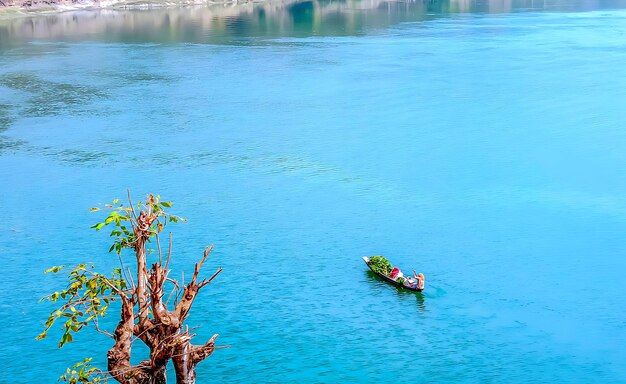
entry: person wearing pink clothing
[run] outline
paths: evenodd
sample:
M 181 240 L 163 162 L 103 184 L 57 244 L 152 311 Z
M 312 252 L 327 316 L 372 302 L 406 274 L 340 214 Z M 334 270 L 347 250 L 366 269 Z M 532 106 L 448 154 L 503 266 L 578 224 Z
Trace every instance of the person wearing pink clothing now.
M 396 280 L 401 277 L 404 277 L 403 273 L 400 270 L 397 266 L 394 266 L 391 272 L 389 277 L 394 280 Z

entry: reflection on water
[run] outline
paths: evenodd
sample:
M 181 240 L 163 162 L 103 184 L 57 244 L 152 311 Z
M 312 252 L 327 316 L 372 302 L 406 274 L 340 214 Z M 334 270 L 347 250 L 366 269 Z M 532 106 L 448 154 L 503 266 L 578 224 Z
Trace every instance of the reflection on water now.
M 415 292 L 397 288 L 396 289 L 397 296 L 403 299 L 409 299 L 409 296 L 415 297 L 416 302 L 418 311 L 422 313 L 426 312 L 425 297 L 423 292 Z M 407 301 L 407 304 L 409 304 L 413 301 Z M 406 312 L 409 313 L 411 312 Z
M 240 39 L 252 37 L 261 38 L 356 35 L 402 22 L 420 21 L 462 14 L 505 13 L 527 11 L 567 12 L 626 7 L 625 2 L 618 0 L 585 0 L 579 1 L 561 0 L 442 0 L 388 1 L 384 0 L 304 1 L 285 1 L 254 3 L 147 9 L 113 9 L 86 11 L 75 11 L 49 15 L 39 15 L 17 18 L 5 16 L 0 22 L 0 47 L 19 41 L 30 40 L 78 41 L 86 39 L 143 43 L 148 42 L 169 42 L 224 43 L 246 43 Z
M 380 285 L 381 289 L 393 289 L 398 297 L 415 296 L 417 303 L 417 307 L 420 312 L 425 312 L 426 310 L 424 295 L 422 292 L 415 292 L 402 289 L 398 287 L 392 286 L 370 270 L 366 270 L 367 280 L 371 281 L 375 281 Z
M 424 296 L 422 292 L 416 292 L 415 295 L 417 301 L 418 309 L 421 311 L 419 312 L 424 312 L 426 309 L 425 303 Z

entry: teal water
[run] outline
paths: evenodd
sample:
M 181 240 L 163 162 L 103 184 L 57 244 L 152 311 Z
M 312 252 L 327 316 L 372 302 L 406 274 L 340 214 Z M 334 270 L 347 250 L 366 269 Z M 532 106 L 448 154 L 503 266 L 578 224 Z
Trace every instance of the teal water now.
M 626 291 L 624 281 L 626 242 L 626 11 L 618 1 L 528 1 L 308 2 L 139 10 L 84 11 L 0 19 L 0 254 L 2 258 L 0 313 L 3 322 L 0 383 L 54 382 L 69 364 L 91 354 L 102 368 L 110 340 L 87 332 L 59 351 L 54 340 L 34 341 L 51 306 L 37 303 L 39 297 L 59 288 L 60 281 L 41 272 L 50 265 L 90 260 L 104 270 L 117 264 L 107 253 L 107 238 L 88 229 L 99 217 L 86 209 L 133 191 L 136 197 L 155 191 L 175 202 L 175 210 L 190 221 L 174 229 L 174 273 L 189 272 L 206 244 L 217 244 L 206 273 L 221 265 L 225 270 L 197 301 L 190 325 L 197 325 L 198 343 L 215 333 L 232 348 L 218 351 L 199 367 L 200 382 L 398 382 L 626 382 Z M 360 256 L 382 253 L 407 271 L 413 267 L 427 276 L 427 288 L 422 295 L 399 292 L 369 276 Z

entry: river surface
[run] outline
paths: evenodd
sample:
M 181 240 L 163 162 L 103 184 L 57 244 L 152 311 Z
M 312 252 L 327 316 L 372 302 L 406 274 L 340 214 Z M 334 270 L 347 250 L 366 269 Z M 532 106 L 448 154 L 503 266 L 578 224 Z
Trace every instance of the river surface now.
M 205 245 L 217 245 L 204 272 L 207 276 L 220 265 L 224 271 L 197 300 L 190 320 L 200 344 L 218 332 L 220 344 L 232 346 L 218 351 L 198 367 L 199 382 L 346 383 L 414 382 L 427 383 L 626 383 L 626 11 L 619 1 L 432 1 L 398 2 L 349 0 L 344 2 L 294 2 L 143 9 L 90 10 L 4 17 L 0 22 L 0 224 L 2 346 L 0 350 L 0 383 L 52 383 L 71 364 L 89 355 L 102 368 L 111 341 L 98 333 L 79 334 L 72 343 L 57 351 L 57 333 L 40 342 L 34 340 L 52 306 L 37 299 L 62 287 L 62 281 L 41 271 L 52 265 L 92 261 L 103 271 L 118 265 L 105 234 L 88 229 L 103 216 L 87 209 L 124 196 L 128 187 L 137 199 L 152 191 L 174 201 L 174 210 L 189 221 L 174 227 L 174 276 L 189 276 Z M 422 295 L 398 291 L 370 276 L 360 256 L 382 254 L 409 273 L 413 268 L 426 275 L 427 286 Z M 105 325 L 112 328 L 119 318 L 113 312 Z

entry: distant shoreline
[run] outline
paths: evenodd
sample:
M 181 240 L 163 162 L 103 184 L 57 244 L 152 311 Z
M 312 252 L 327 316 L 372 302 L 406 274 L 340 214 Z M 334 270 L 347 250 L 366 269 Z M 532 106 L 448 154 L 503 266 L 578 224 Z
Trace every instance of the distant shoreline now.
M 162 1 L 122 0 L 0 0 L 0 18 L 16 16 L 28 16 L 37 13 L 53 13 L 76 10 L 120 9 L 144 9 L 174 7 L 182 7 L 204 5 L 233 5 L 262 2 L 266 1 L 248 0 L 241 1 L 235 0 L 228 1 L 194 0 Z
M 96 8 L 103 8 L 121 3 L 123 0 L 53 0 L 0 0 L 0 12 L 12 10 L 20 11 L 39 10 L 60 10 L 73 9 Z

